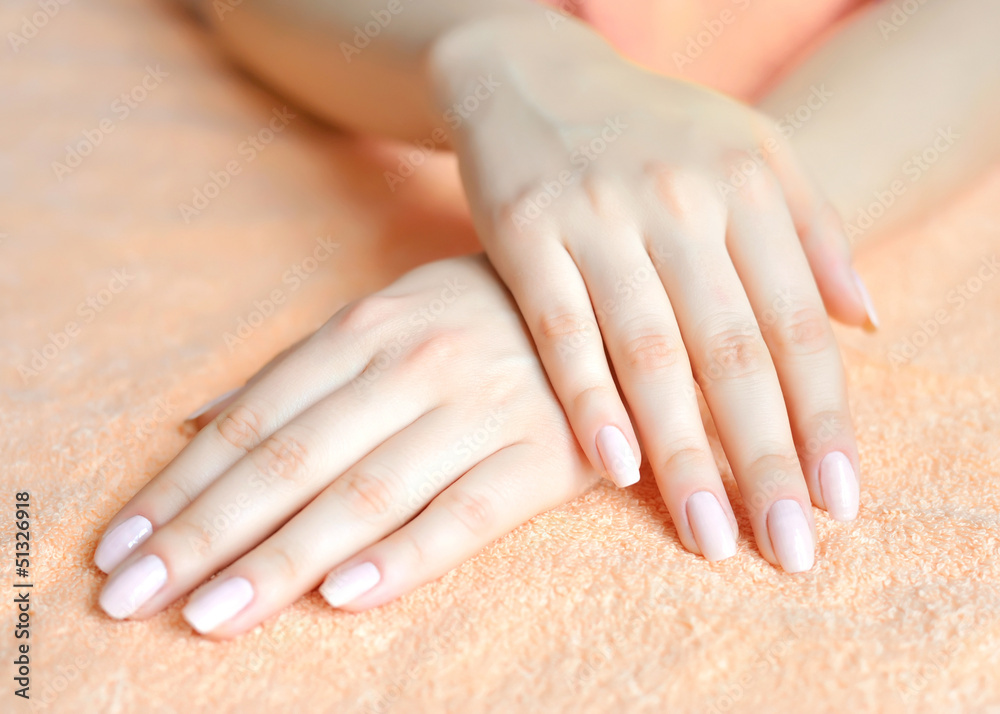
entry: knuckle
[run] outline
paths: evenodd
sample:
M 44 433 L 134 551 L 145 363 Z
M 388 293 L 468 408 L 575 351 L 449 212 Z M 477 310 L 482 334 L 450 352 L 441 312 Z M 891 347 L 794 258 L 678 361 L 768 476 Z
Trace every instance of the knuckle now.
M 736 189 L 736 193 L 743 203 L 751 207 L 760 208 L 772 206 L 784 198 L 779 184 L 770 172 L 762 167 L 757 170 L 746 170 L 745 179 Z M 748 158 L 744 161 L 753 161 Z
M 400 539 L 401 550 L 409 551 L 409 556 L 406 560 L 409 564 L 411 571 L 415 573 L 422 572 L 429 566 L 435 563 L 435 559 L 428 554 L 418 538 L 413 535 L 407 528 L 397 532 Z
M 255 466 L 259 472 L 271 478 L 275 477 L 295 483 L 302 483 L 309 473 L 312 462 L 312 451 L 302 438 L 288 431 L 288 427 L 264 440 L 252 454 Z
M 777 349 L 794 354 L 809 355 L 825 351 L 833 345 L 832 331 L 825 313 L 815 307 L 806 307 L 795 310 L 783 318 L 778 318 L 771 329 Z
M 451 495 L 445 496 L 443 505 L 447 512 L 467 529 L 471 533 L 478 536 L 490 533 L 492 525 L 495 519 L 496 509 L 490 498 L 484 494 L 467 491 L 459 491 Z
M 589 174 L 584 177 L 581 183 L 582 192 L 586 199 L 587 203 L 596 216 L 606 219 L 622 218 L 628 215 L 626 200 L 627 193 L 623 191 L 621 186 L 604 176 Z
M 668 475 L 692 473 L 708 465 L 714 466 L 714 457 L 707 449 L 691 440 L 670 445 L 666 452 L 668 455 L 663 466 L 663 472 Z
M 590 386 L 583 389 L 577 393 L 572 402 L 573 408 L 573 413 L 578 414 L 586 413 L 592 408 L 612 403 L 619 398 L 617 391 L 605 386 Z
M 261 440 L 265 422 L 260 412 L 257 408 L 245 403 L 238 403 L 219 420 L 217 428 L 219 435 L 224 441 L 242 451 L 248 454 Z
M 682 224 L 688 223 L 698 212 L 698 208 L 706 203 L 701 199 L 702 189 L 700 181 L 688 173 L 661 162 L 651 162 L 645 166 L 644 171 L 652 183 L 653 193 L 661 205 L 673 219 Z
M 663 334 L 649 334 L 628 339 L 623 347 L 625 357 L 630 368 L 641 373 L 658 372 L 679 364 L 682 354 L 682 346 Z
M 341 331 L 346 331 L 350 333 L 365 333 L 385 323 L 398 309 L 398 298 L 381 295 L 373 295 L 355 301 L 342 308 L 336 319 L 328 323 L 328 334 L 334 334 Z
M 290 549 L 277 545 L 270 545 L 265 543 L 258 547 L 258 551 L 255 555 L 260 557 L 262 562 L 266 563 L 267 571 L 270 577 L 274 577 L 277 582 L 286 583 L 297 582 L 307 570 L 306 563 L 308 559 L 308 545 L 300 542 L 295 549 Z
M 519 192 L 517 196 L 500 204 L 494 215 L 495 230 L 507 240 L 516 240 L 520 238 L 533 240 L 539 237 L 540 233 L 534 226 L 536 221 L 544 216 L 544 208 L 551 206 L 552 197 L 545 201 L 543 206 L 539 206 L 538 197 L 545 193 L 538 189 L 528 188 Z
M 192 503 L 196 497 L 197 493 L 193 491 L 183 482 L 175 478 L 167 478 L 159 480 L 151 490 L 151 500 L 157 507 L 169 512 L 179 513 Z
M 463 355 L 463 333 L 459 330 L 451 330 L 439 329 L 423 337 L 407 354 L 406 361 L 411 365 L 431 365 L 438 367 Z
M 854 429 L 852 420 L 845 404 L 843 408 L 823 410 L 812 415 L 806 419 L 804 426 L 797 430 L 797 439 L 799 451 L 802 457 L 810 457 L 815 456 L 826 451 L 832 442 L 841 443 L 845 440 L 852 441 Z
M 755 329 L 749 325 L 726 328 L 710 336 L 705 347 L 705 362 L 700 371 L 701 378 L 710 382 L 719 379 L 730 379 L 744 377 L 760 372 L 768 362 L 766 347 Z
M 189 518 L 176 518 L 168 524 L 160 533 L 160 537 L 169 542 L 174 550 L 185 552 L 198 557 L 203 557 L 209 553 L 215 540 L 224 535 L 224 528 L 210 529 L 208 520 L 197 522 Z
M 753 482 L 755 491 L 767 490 L 791 483 L 794 476 L 802 480 L 800 461 L 797 454 L 784 447 L 771 449 L 751 459 L 747 465 L 745 475 Z
M 481 372 L 476 372 L 461 382 L 455 383 L 463 389 L 467 405 L 480 404 L 494 405 L 501 409 L 511 406 L 527 404 L 523 398 L 527 390 L 536 390 L 543 384 L 538 380 L 537 363 L 529 363 L 527 356 L 501 356 Z M 474 418 L 480 419 L 478 412 Z M 502 429 L 497 430 L 502 433 Z
M 538 322 L 538 332 L 547 340 L 560 340 L 585 338 L 593 334 L 595 328 L 594 321 L 578 313 L 562 309 L 556 309 L 542 313 Z
M 390 513 L 397 501 L 397 496 L 400 492 L 395 483 L 397 479 L 384 469 L 377 472 L 369 469 L 350 473 L 337 482 L 341 484 L 340 491 L 349 512 L 356 517 L 366 520 L 381 519 Z
M 499 356 L 474 376 L 472 387 L 475 400 L 471 403 L 484 404 L 493 404 L 502 406 L 520 401 L 525 389 L 534 388 L 539 384 L 536 361 L 533 355 L 520 354 Z

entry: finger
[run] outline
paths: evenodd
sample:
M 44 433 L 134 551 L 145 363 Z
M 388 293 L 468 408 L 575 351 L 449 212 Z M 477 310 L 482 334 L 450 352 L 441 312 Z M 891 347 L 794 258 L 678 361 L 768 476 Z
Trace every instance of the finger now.
M 372 352 L 370 326 L 385 306 L 368 298 L 345 308 L 297 350 L 283 359 L 257 383 L 249 385 L 158 474 L 152 479 L 112 518 L 95 553 L 95 564 L 105 572 L 110 572 L 156 529 L 177 515 L 211 483 L 285 423 L 362 372 Z
M 199 430 L 212 421 L 247 388 L 257 383 L 269 373 L 288 356 L 304 344 L 308 338 L 304 338 L 279 353 L 242 386 L 227 391 L 198 408 L 184 420 L 193 422 Z
M 192 422 L 198 430 L 199 430 L 209 423 L 230 404 L 236 399 L 239 395 L 251 382 L 249 381 L 242 386 L 231 389 L 221 394 L 202 405 L 184 419 L 185 422 Z
M 677 239 L 671 260 L 656 262 L 669 294 L 684 297 L 676 316 L 691 358 L 695 376 L 702 389 L 745 504 L 760 552 L 766 560 L 781 565 L 788 573 L 810 569 L 813 563 L 815 538 L 809 496 L 796 453 L 777 375 L 747 298 L 721 238 L 705 236 L 699 241 Z
M 581 254 L 579 261 L 597 310 L 598 319 L 620 385 L 628 403 L 659 488 L 684 547 L 711 560 L 722 560 L 735 554 L 738 528 L 704 429 L 694 387 L 692 372 L 670 301 L 651 260 L 640 240 L 617 240 L 614 260 L 597 252 Z M 614 272 L 613 265 L 626 266 L 621 272 Z
M 852 520 L 857 514 L 859 493 L 857 449 L 847 396 L 846 378 L 833 332 L 789 215 L 779 200 L 769 204 L 765 195 L 755 195 L 756 202 L 742 198 L 733 201 L 729 251 L 756 316 L 776 368 L 784 396 L 797 449 L 813 502 L 838 520 Z
M 537 446 L 517 443 L 504 449 L 478 465 L 431 502 L 414 520 L 341 565 L 326 578 L 319 591 L 332 606 L 355 612 L 384 604 L 442 576 L 475 555 L 490 543 L 537 515 L 584 492 L 591 482 L 588 476 L 545 458 Z
M 798 236 L 815 279 L 826 309 L 834 318 L 846 324 L 862 326 L 867 330 L 877 329 L 879 323 L 871 298 L 861 278 L 852 267 L 851 247 L 839 213 L 823 196 L 817 184 L 799 163 L 790 145 L 784 140 L 774 139 L 779 147 L 769 155 L 769 165 L 781 186 Z
M 271 537 L 253 549 L 192 595 L 184 610 L 184 616 L 198 632 L 222 639 L 249 629 L 316 587 L 330 569 L 403 525 L 460 476 L 508 442 L 504 424 L 493 415 L 483 415 L 474 421 L 446 406 L 427 414 L 406 430 L 390 438 L 334 482 Z M 252 593 L 252 603 L 245 597 L 243 593 Z M 481 425 L 470 429 L 470 421 Z
M 413 423 L 431 408 L 428 388 L 418 383 L 403 391 L 401 374 L 387 378 L 371 395 L 375 403 L 392 405 L 390 409 L 374 409 L 367 403 L 370 395 L 358 393 L 349 386 L 326 398 L 277 431 L 215 481 L 187 508 L 155 532 L 112 572 L 99 600 L 106 612 L 113 617 L 150 616 L 267 537 L 320 492 L 333 477 L 344 472 L 389 437 Z M 156 566 L 163 581 L 152 594 L 141 590 L 136 584 L 143 560 Z
M 627 486 L 639 481 L 640 450 L 635 434 L 608 365 L 603 340 L 595 319 L 590 297 L 577 265 L 561 245 L 541 241 L 532 250 L 530 259 L 513 266 L 498 266 L 498 270 L 514 296 L 532 335 L 542 363 L 584 452 L 594 468 L 606 474 L 619 486 Z

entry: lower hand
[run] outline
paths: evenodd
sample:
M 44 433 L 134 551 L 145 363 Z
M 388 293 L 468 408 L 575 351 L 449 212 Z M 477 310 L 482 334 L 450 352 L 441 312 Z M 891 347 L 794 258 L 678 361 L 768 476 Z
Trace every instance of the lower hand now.
M 444 260 L 414 270 L 383 291 L 344 308 L 311 337 L 277 358 L 243 389 L 198 418 L 203 428 L 188 446 L 113 517 L 94 559 L 109 576 L 99 603 L 112 618 L 147 618 L 200 585 L 183 612 L 198 632 L 225 639 L 249 629 L 322 583 L 321 592 L 333 606 L 355 612 L 386 603 L 456 567 L 495 539 L 539 513 L 578 496 L 600 479 L 582 456 L 542 370 L 515 305 L 483 257 Z

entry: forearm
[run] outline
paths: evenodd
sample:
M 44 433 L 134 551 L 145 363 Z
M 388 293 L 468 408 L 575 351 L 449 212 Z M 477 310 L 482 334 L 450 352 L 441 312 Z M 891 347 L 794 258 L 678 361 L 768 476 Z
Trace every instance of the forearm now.
M 455 35 L 486 36 L 477 27 L 525 24 L 539 26 L 546 23 L 546 9 L 529 0 L 441 0 L 420 3 L 413 0 L 387 0 L 373 3 L 362 0 L 244 0 L 237 4 L 216 7 L 216 3 L 204 2 L 204 13 L 229 52 L 247 68 L 324 119 L 349 129 L 410 140 L 425 138 L 442 125 L 441 98 L 428 66 L 434 65 L 433 55 Z M 462 74 L 461 60 L 454 60 L 456 76 Z M 579 26 L 578 32 L 584 32 L 582 23 L 567 17 L 567 22 Z M 510 54 L 521 50 L 517 43 L 505 48 Z M 455 77 L 454 86 L 461 85 L 461 78 Z
M 986 0 L 950 0 L 919 5 L 911 16 L 900 12 L 900 4 L 878 4 L 858 14 L 801 65 L 782 80 L 759 104 L 759 108 L 777 118 L 795 112 L 815 86 L 833 95 L 805 120 L 786 124 L 795 151 L 842 214 L 854 239 L 912 219 L 1000 157 L 1000 48 L 996 28 L 1000 27 L 1000 4 Z M 870 223 L 859 211 L 876 220 Z M 883 205 L 870 211 L 873 202 Z

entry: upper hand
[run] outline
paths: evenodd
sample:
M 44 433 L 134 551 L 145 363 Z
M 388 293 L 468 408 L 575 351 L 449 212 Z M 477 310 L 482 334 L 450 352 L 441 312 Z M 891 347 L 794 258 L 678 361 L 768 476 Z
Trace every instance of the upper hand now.
M 838 218 L 813 189 L 776 126 L 751 108 L 704 88 L 643 71 L 582 35 L 563 45 L 556 41 L 558 30 L 516 27 L 519 42 L 494 62 L 488 50 L 501 27 L 479 27 L 439 48 L 433 62 L 442 95 L 461 103 L 462 94 L 490 81 L 492 91 L 451 135 L 476 225 L 490 259 L 518 302 L 554 388 L 589 461 L 623 486 L 639 479 L 640 442 L 685 546 L 714 560 L 733 554 L 736 522 L 702 424 L 695 385 L 703 392 L 745 503 L 761 554 L 791 572 L 811 568 L 815 541 L 811 502 L 843 520 L 856 516 L 859 465 L 842 364 L 826 310 L 854 325 L 869 321 Z

